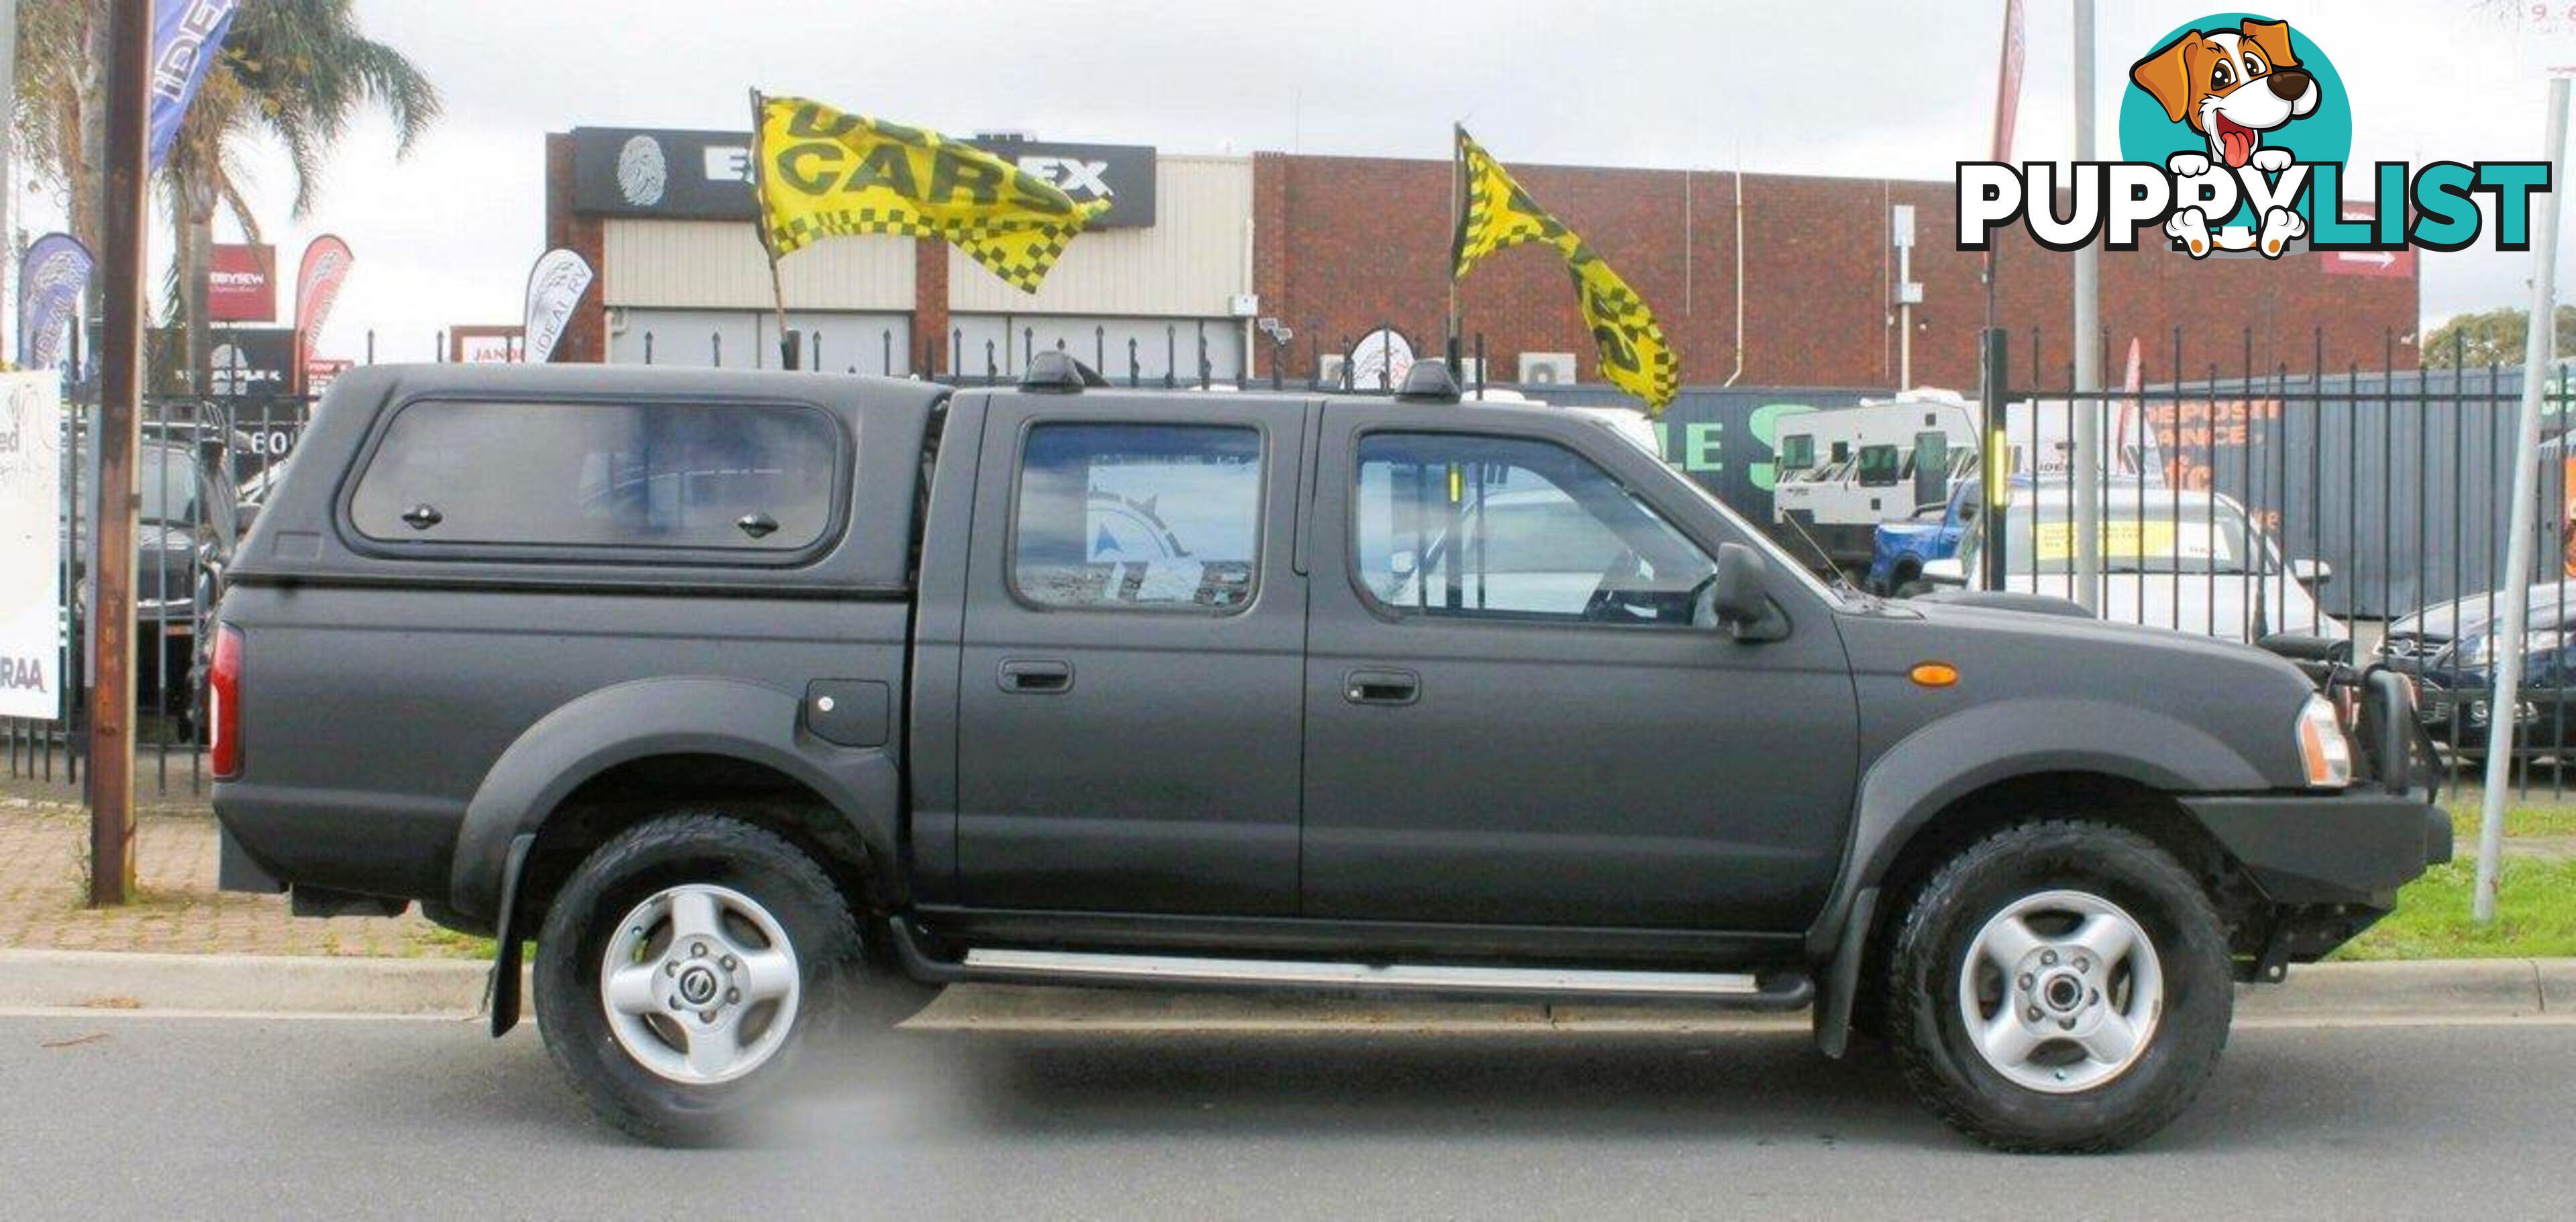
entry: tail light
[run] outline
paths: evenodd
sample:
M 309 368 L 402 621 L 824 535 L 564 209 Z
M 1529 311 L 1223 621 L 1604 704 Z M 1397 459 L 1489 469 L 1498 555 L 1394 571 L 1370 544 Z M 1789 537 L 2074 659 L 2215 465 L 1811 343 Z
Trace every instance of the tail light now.
M 217 781 L 237 778 L 241 769 L 240 695 L 244 644 L 239 629 L 218 623 L 208 683 L 210 741 L 208 751 L 210 770 Z

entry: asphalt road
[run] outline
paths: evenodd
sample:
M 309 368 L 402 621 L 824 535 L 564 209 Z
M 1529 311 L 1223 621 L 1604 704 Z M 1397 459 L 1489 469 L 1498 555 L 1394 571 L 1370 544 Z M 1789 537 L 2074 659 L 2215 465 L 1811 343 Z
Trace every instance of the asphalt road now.
M 898 1034 L 864 1057 L 840 1050 L 812 1061 L 814 1096 L 783 1107 L 764 1145 L 716 1152 L 642 1149 L 591 1123 L 527 1030 L 496 1044 L 450 1021 L 0 1017 L 0 1212 L 10 1217 L 908 1217 L 1047 1218 L 1370 1217 L 2357 1218 L 2566 1218 L 2576 1197 L 2576 1025 L 2240 1030 L 2219 1075 L 2194 1111 L 2140 1151 L 2093 1159 L 2006 1157 L 1968 1146 L 1917 1109 L 1880 1055 L 1835 1065 L 1787 1033 L 1645 1037 L 1560 1033 L 1491 1036 Z

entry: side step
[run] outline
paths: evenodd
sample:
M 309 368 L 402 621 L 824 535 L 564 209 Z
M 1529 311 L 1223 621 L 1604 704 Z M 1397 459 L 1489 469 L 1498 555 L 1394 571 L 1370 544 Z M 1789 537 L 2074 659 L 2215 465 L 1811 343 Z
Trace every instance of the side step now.
M 1814 986 L 1803 973 L 1755 974 L 1229 958 L 994 948 L 968 949 L 962 961 L 942 962 L 924 956 L 912 937 L 903 936 L 898 943 L 916 977 L 935 980 L 1183 989 L 1277 989 L 1369 994 L 1694 1002 L 1744 1008 L 1798 1009 L 1812 1002 Z

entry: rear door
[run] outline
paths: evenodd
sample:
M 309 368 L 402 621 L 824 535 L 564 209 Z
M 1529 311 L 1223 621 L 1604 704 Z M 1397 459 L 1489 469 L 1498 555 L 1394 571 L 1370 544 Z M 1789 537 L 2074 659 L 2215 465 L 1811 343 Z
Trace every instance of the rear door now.
M 979 908 L 1202 914 L 1291 914 L 1296 909 L 1304 579 L 1293 570 L 1291 539 L 1304 405 L 1292 401 L 1088 393 L 1077 396 L 997 394 L 982 437 L 959 678 L 957 866 L 961 901 Z

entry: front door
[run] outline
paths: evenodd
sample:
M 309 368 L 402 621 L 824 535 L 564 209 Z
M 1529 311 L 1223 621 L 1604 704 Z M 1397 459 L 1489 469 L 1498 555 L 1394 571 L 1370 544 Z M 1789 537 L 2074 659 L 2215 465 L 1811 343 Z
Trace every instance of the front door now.
M 1856 765 L 1856 698 L 1824 594 L 1774 574 L 1793 629 L 1785 640 L 1751 644 L 1691 623 L 1691 603 L 1718 543 L 1741 537 L 1741 526 L 1679 484 L 1646 453 L 1582 422 L 1533 415 L 1504 429 L 1432 422 L 1417 410 L 1336 404 L 1327 409 L 1320 460 L 1306 691 L 1307 747 L 1304 888 L 1308 916 L 1425 921 L 1769 931 L 1801 930 L 1819 908 L 1840 860 Z
M 983 436 L 959 677 L 958 858 L 961 899 L 976 907 L 1106 912 L 1292 914 L 1296 906 L 1300 669 L 1306 590 L 1289 557 L 1303 409 L 1296 404 L 1165 400 L 1092 391 L 1078 397 L 997 394 Z

